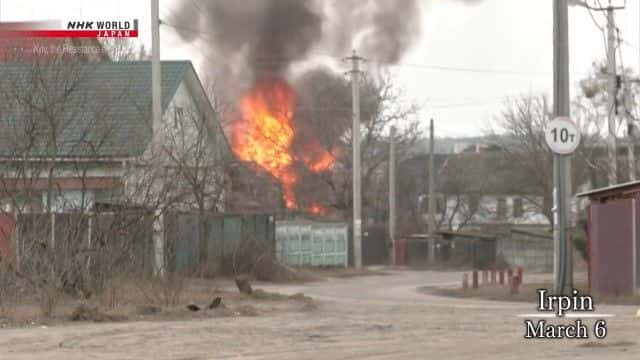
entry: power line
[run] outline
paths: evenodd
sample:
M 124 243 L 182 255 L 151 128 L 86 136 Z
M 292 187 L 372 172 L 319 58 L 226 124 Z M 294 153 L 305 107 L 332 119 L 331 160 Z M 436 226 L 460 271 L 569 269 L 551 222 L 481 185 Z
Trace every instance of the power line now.
M 442 65 L 422 64 L 401 62 L 393 64 L 388 64 L 377 62 L 375 62 L 381 66 L 392 67 L 409 67 L 433 70 L 474 73 L 498 75 L 505 75 L 528 76 L 534 75 L 547 76 L 551 73 L 543 72 L 532 72 L 508 70 L 504 70 L 484 68 L 460 67 L 446 66 Z
M 434 109 L 446 109 L 455 108 L 476 107 L 480 107 L 494 105 L 501 103 L 500 101 L 493 101 L 495 102 L 491 102 L 463 103 L 456 103 L 440 105 L 429 106 L 429 108 Z
M 478 68 L 470 67 L 460 67 L 432 64 L 424 64 L 405 62 L 400 62 L 392 64 L 380 61 L 374 59 L 369 62 L 382 67 L 386 67 L 395 68 L 399 67 L 456 72 L 483 74 L 496 75 L 519 76 L 548 76 L 552 73 L 544 72 L 536 72 L 520 71 L 501 69 Z M 191 28 L 187 26 L 179 25 L 163 20 L 162 24 L 166 26 L 171 27 L 179 31 L 186 31 L 198 36 L 202 39 L 208 41 L 216 41 L 210 36 L 215 36 L 215 34 L 208 32 Z M 283 62 L 289 62 L 299 60 L 291 57 L 263 55 L 258 59 L 260 64 L 268 65 Z M 311 52 L 306 55 L 342 60 L 343 57 L 325 53 Z

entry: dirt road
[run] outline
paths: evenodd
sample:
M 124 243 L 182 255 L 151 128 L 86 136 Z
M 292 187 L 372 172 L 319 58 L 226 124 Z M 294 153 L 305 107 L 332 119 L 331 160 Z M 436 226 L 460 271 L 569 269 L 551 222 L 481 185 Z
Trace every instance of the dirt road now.
M 632 307 L 597 305 L 597 312 L 615 314 L 608 322 L 608 334 L 606 340 L 523 340 L 524 323 L 516 314 L 535 312 L 533 303 L 504 303 L 440 297 L 418 293 L 415 288 L 423 286 L 454 284 L 461 278 L 459 273 L 447 273 L 400 271 L 390 275 L 331 280 L 299 286 L 264 286 L 269 289 L 288 293 L 303 292 L 319 301 L 319 309 L 311 312 L 280 313 L 255 317 L 224 318 L 183 321 L 69 325 L 47 328 L 0 329 L 0 359 L 239 359 L 519 359 L 640 359 L 640 318 L 635 317 L 636 309 Z M 594 320 L 584 320 L 590 327 Z

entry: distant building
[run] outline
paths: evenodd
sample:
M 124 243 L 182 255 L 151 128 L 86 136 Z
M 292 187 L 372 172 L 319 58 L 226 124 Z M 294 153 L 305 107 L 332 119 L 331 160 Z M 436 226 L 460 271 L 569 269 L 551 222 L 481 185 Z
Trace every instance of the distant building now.
M 456 230 L 463 228 L 493 228 L 507 225 L 528 228 L 549 227 L 550 223 L 547 217 L 543 212 L 544 205 L 550 201 L 549 194 L 537 193 L 532 190 L 535 186 L 529 186 L 534 179 L 529 179 L 524 175 L 517 172 L 501 151 L 469 153 L 458 154 L 448 157 L 443 167 L 438 189 L 437 208 L 438 216 L 441 228 Z
M 524 229 L 547 229 L 550 225 L 548 218 L 543 212 L 544 208 L 550 208 L 550 194 L 537 193 L 532 183 L 536 179 L 530 179 L 514 170 L 513 165 L 509 163 L 504 153 L 485 146 L 468 145 L 465 151 L 455 154 L 434 154 L 436 192 L 436 220 L 439 230 L 457 231 L 463 229 L 492 230 L 506 226 Z M 399 165 L 398 192 L 398 214 L 399 230 L 408 234 L 425 232 L 428 221 L 428 154 L 421 154 L 404 161 Z

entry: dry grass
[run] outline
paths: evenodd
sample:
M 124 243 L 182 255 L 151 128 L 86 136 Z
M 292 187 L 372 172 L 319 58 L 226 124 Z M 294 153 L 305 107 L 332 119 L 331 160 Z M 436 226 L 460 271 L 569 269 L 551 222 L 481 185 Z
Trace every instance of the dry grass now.
M 56 298 L 56 305 L 51 314 L 43 315 L 42 307 L 36 296 L 22 291 L 11 291 L 15 296 L 5 298 L 0 304 L 0 327 L 48 325 L 67 322 L 81 303 L 92 309 L 90 314 L 74 317 L 81 321 L 138 320 L 175 320 L 195 317 L 244 316 L 255 316 L 265 313 L 285 311 L 314 311 L 317 307 L 313 300 L 303 294 L 297 294 L 290 296 L 268 292 L 258 289 L 251 295 L 239 294 L 233 282 L 233 277 L 217 276 L 213 279 L 209 278 L 188 278 L 175 276 L 166 281 L 147 277 L 141 278 L 116 277 L 105 284 L 104 291 L 87 299 L 81 299 L 61 293 Z M 265 270 L 259 278 L 268 278 L 270 282 L 287 283 L 302 283 L 318 281 L 324 281 L 328 278 L 351 278 L 363 276 L 380 276 L 388 274 L 380 270 L 345 268 L 294 268 L 270 262 L 256 266 L 256 270 Z M 217 310 L 193 312 L 186 309 L 186 305 L 194 304 L 205 310 L 215 297 L 221 297 L 224 306 Z
M 54 312 L 49 316 L 43 316 L 38 303 L 35 299 L 24 298 L 17 302 L 5 303 L 0 311 L 0 327 L 55 325 L 73 320 L 80 321 L 90 321 L 181 320 L 195 318 L 250 316 L 257 316 L 276 312 L 309 311 L 316 309 L 312 299 L 302 294 L 288 296 L 256 289 L 253 295 L 240 294 L 231 280 L 223 279 L 214 280 L 198 278 L 182 278 L 181 282 L 180 301 L 174 304 L 165 304 L 160 295 L 154 296 L 149 295 L 155 285 L 144 283 L 140 286 L 140 281 L 127 281 L 122 279 L 109 285 L 110 289 L 100 296 L 82 302 L 70 297 L 62 297 Z M 222 303 L 217 308 L 209 310 L 208 306 L 215 297 L 221 297 Z M 189 311 L 186 306 L 193 303 L 203 310 L 195 312 Z

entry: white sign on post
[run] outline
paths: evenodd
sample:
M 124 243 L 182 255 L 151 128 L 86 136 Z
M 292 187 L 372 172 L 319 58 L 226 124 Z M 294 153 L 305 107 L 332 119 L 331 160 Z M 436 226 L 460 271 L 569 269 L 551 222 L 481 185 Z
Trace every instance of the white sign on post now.
M 547 144 L 554 153 L 565 155 L 573 153 L 579 145 L 581 137 L 580 132 L 575 124 L 567 117 L 558 117 L 547 124 L 545 131 L 545 139 Z

